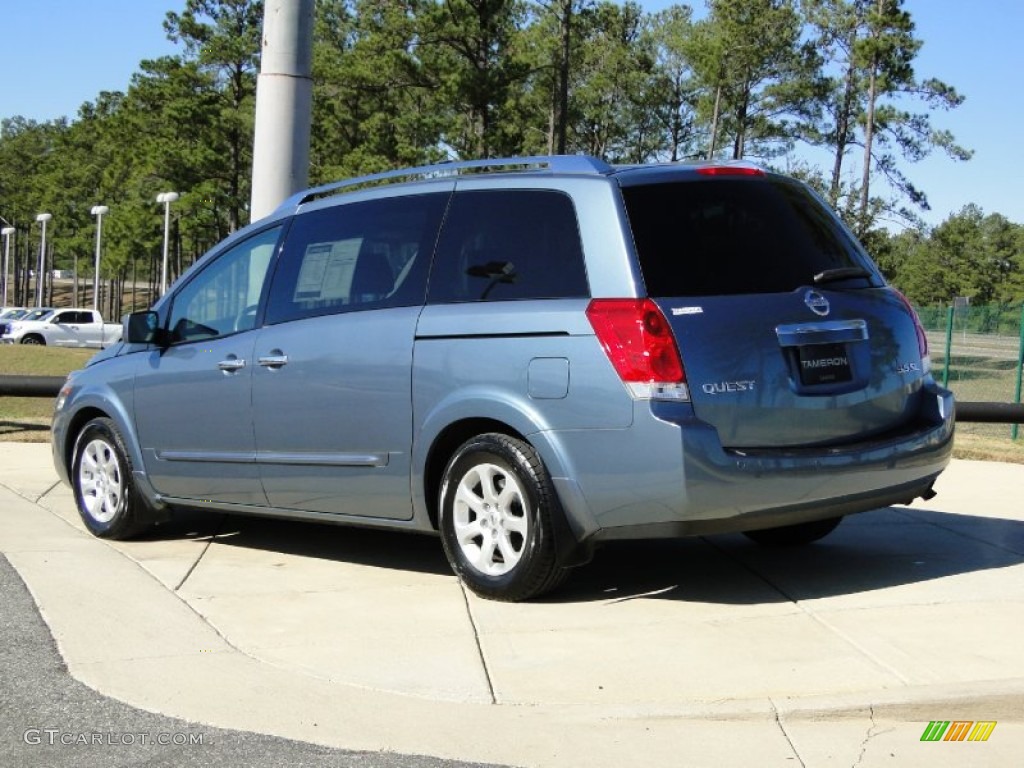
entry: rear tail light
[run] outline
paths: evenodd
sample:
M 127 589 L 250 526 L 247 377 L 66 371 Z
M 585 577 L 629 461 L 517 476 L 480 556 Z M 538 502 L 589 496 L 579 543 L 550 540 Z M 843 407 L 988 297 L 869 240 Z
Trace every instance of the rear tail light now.
M 917 313 L 906 297 L 899 291 L 892 289 L 902 302 L 911 316 L 913 320 L 917 337 L 918 347 L 922 362 L 922 369 L 924 373 L 928 373 L 931 367 L 931 363 L 927 338 L 924 328 Z
M 689 397 L 684 368 L 671 328 L 658 306 L 651 299 L 593 299 L 585 311 L 598 339 L 618 375 L 634 397 L 688 401 Z

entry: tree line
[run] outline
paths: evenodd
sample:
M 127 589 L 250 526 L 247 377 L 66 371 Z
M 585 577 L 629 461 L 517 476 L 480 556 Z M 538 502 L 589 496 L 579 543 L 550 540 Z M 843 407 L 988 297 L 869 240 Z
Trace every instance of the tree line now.
M 908 167 L 934 150 L 963 161 L 971 156 L 950 133 L 932 124 L 932 114 L 957 107 L 964 99 L 951 85 L 917 74 L 913 65 L 922 43 L 901 0 L 710 0 L 697 12 L 684 4 L 647 14 L 635 3 L 600 0 L 316 0 L 314 96 L 310 178 L 312 183 L 449 159 L 584 152 L 617 164 L 704 158 L 749 158 L 808 180 L 878 254 L 888 274 L 905 283 L 912 298 L 936 296 L 926 253 L 936 236 L 919 223 L 927 194 L 913 184 Z M 140 63 L 125 92 L 102 92 L 70 118 L 39 123 L 20 117 L 4 119 L 0 139 L 0 215 L 19 228 L 17 253 L 20 265 L 34 265 L 30 225 L 39 210 L 53 213 L 49 234 L 54 266 L 91 275 L 95 203 L 110 206 L 103 233 L 103 277 L 115 284 L 134 279 L 156 284 L 163 228 L 156 193 L 175 189 L 182 197 L 173 206 L 171 273 L 177 274 L 213 244 L 248 221 L 254 104 L 263 11 L 262 0 L 183 0 L 181 10 L 167 13 L 163 27 L 178 53 Z M 815 146 L 831 160 L 824 169 L 798 159 L 800 146 Z M 27 271 L 23 268 L 15 296 L 27 299 Z M 120 291 L 112 289 L 109 315 L 120 314 Z M 1020 256 L 1004 258 L 1009 273 L 1021 274 Z M 900 235 L 887 234 L 892 221 L 911 226 Z

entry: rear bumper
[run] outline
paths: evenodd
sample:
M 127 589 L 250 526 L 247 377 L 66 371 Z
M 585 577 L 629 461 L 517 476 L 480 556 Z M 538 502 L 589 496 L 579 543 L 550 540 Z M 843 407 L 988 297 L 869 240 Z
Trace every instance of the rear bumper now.
M 878 509 L 894 504 L 908 504 L 916 498 L 931 495 L 933 485 L 938 473 L 914 482 L 886 489 L 870 491 L 838 499 L 826 499 L 794 505 L 790 504 L 724 517 L 626 526 L 602 529 L 594 538 L 594 542 L 629 539 L 674 538 L 756 530 L 791 525 Z
M 954 426 L 954 403 L 952 394 L 931 382 L 925 386 L 920 411 L 911 423 L 895 433 L 876 437 L 852 445 L 792 450 L 729 450 L 722 448 L 716 429 L 694 417 L 690 407 L 680 404 L 656 404 L 650 409 L 638 408 L 635 425 L 619 437 L 618 472 L 610 472 L 623 490 L 614 493 L 609 477 L 584 477 L 581 489 L 599 529 L 591 534 L 594 540 L 696 535 L 782 526 L 875 509 L 929 495 L 933 483 L 951 459 Z M 623 487 L 630 472 L 637 473 L 628 487 Z M 591 451 L 597 437 L 590 433 Z

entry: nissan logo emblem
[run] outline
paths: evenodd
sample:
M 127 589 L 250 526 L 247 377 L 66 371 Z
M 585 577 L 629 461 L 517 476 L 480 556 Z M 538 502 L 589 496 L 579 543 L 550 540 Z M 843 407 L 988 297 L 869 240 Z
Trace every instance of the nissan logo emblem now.
M 830 306 L 828 300 L 821 294 L 814 290 L 809 290 L 805 295 L 804 302 L 811 311 L 820 316 L 825 316 L 829 314 L 830 310 Z

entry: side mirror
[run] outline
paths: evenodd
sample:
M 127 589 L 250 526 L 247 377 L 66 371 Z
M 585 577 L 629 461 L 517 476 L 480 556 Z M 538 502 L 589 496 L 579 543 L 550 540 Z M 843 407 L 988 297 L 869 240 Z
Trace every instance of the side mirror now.
M 130 313 L 125 319 L 123 336 L 126 343 L 160 343 L 159 315 L 152 311 Z

